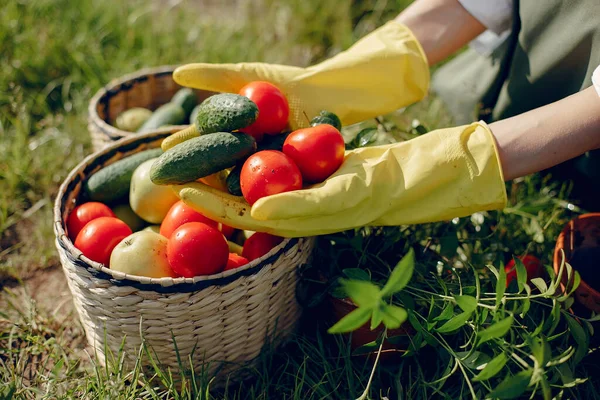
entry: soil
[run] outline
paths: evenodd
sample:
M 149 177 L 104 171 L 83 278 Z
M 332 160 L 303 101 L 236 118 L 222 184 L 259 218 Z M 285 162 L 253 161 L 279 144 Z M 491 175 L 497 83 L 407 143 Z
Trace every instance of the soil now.
M 20 286 L 17 281 L 9 283 L 4 287 L 10 290 L 17 300 L 11 300 L 22 303 L 21 298 L 24 302 L 26 298 L 32 298 L 35 302 L 40 311 L 54 316 L 59 320 L 64 316 L 70 315 L 74 309 L 71 294 L 69 290 L 67 282 L 61 267 L 58 265 L 39 270 L 28 279 L 24 280 Z M 7 300 L 4 295 L 0 295 L 0 309 L 6 309 L 6 305 Z
M 25 317 L 17 319 L 16 328 L 25 321 L 36 334 L 47 339 L 54 337 L 58 346 L 71 355 L 71 359 L 76 360 L 81 368 L 88 368 L 91 364 L 91 356 L 94 352 L 87 342 L 77 314 L 74 308 L 71 294 L 65 277 L 61 267 L 58 265 L 38 270 L 27 279 L 23 281 L 8 282 L 0 293 L 0 310 L 9 314 L 9 320 L 0 319 L 0 323 L 12 324 L 11 317 L 20 313 Z M 54 352 L 47 348 L 47 351 L 28 355 L 30 364 L 23 373 L 24 382 L 34 381 L 34 374 L 42 372 L 48 372 L 55 366 Z M 27 335 L 21 336 L 17 335 L 16 340 L 12 343 L 13 347 L 28 347 L 32 345 L 27 339 Z M 30 323 L 28 316 L 33 317 Z
M 573 252 L 569 262 L 574 269 L 579 272 L 582 281 L 586 282 L 591 287 L 599 291 L 600 291 L 600 247 L 582 247 Z

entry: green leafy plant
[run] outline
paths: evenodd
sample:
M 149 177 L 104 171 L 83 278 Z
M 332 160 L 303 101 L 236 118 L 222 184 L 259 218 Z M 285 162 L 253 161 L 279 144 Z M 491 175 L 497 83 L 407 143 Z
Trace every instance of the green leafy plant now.
M 405 287 L 411 279 L 415 261 L 414 252 L 412 248 L 407 255 L 396 265 L 384 287 L 380 288 L 372 282 L 361 280 L 342 280 L 341 284 L 344 290 L 358 307 L 329 329 L 328 333 L 339 333 L 350 332 L 357 329 L 370 320 L 370 329 L 373 330 L 383 323 L 386 328 L 391 329 L 399 328 L 408 317 L 406 310 L 401 307 L 390 304 L 390 298 Z
M 377 340 L 358 349 L 355 353 L 378 351 L 371 375 L 376 370 L 384 341 L 388 339 L 388 331 L 408 322 L 417 332 L 410 338 L 410 345 L 403 357 L 407 360 L 418 354 L 434 349 L 439 361 L 447 362 L 447 367 L 432 374 L 431 367 L 425 363 L 421 364 L 418 357 L 411 358 L 423 375 L 429 375 L 431 379 L 423 384 L 434 392 L 441 392 L 446 384 L 459 378 L 463 381 L 460 397 L 512 399 L 525 395 L 550 399 L 585 382 L 584 378 L 576 378 L 575 372 L 586 356 L 590 345 L 591 321 L 572 315 L 573 295 L 580 281 L 579 275 L 564 259 L 557 274 L 547 267 L 548 279 L 534 278 L 528 284 L 526 267 L 516 258 L 516 289 L 510 292 L 506 286 L 506 270 L 489 264 L 481 268 L 468 265 L 460 270 L 441 270 L 416 259 L 414 250 L 411 246 L 408 251 L 390 272 L 387 279 L 372 280 L 379 269 L 344 268 L 335 293 L 351 298 L 357 308 L 329 328 L 328 333 L 350 333 L 369 323 L 372 331 L 383 324 L 383 329 Z M 566 291 L 561 289 L 561 276 L 572 283 Z M 371 378 L 362 395 L 359 399 L 368 399 Z M 350 239 L 346 244 L 352 246 L 358 243 Z

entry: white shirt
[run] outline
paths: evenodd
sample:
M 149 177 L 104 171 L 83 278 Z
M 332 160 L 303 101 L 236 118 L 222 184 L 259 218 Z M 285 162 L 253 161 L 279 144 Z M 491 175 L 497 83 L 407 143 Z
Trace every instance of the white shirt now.
M 512 26 L 512 18 L 513 0 L 458 0 L 464 8 L 488 29 L 469 44 L 472 48 L 482 54 L 488 55 L 509 36 Z M 592 84 L 600 97 L 600 64 L 594 71 L 592 75 Z

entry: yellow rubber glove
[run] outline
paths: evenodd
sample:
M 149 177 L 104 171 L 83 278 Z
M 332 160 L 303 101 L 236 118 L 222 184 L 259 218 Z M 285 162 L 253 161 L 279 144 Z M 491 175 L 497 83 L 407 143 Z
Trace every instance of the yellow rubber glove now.
M 222 223 L 241 229 L 266 232 L 285 237 L 299 237 L 326 234 L 364 226 L 393 226 L 440 221 L 469 215 L 475 212 L 503 208 L 507 201 L 505 187 L 494 138 L 484 122 L 433 131 L 409 141 L 395 144 L 357 149 L 348 152 L 340 169 L 324 182 L 307 189 L 275 195 L 260 199 L 251 208 L 243 199 L 199 183 L 194 183 L 173 187 L 181 200 L 203 214 Z
M 270 81 L 285 93 L 290 107 L 290 128 L 295 129 L 309 125 L 307 118 L 312 118 L 322 110 L 328 110 L 338 115 L 345 126 L 391 112 L 420 100 L 427 94 L 430 79 L 428 62 L 420 45 L 408 28 L 397 22 L 391 21 L 364 37 L 347 50 L 319 64 L 307 68 L 259 63 L 215 64 L 200 63 L 181 66 L 173 72 L 174 81 L 183 86 L 211 91 L 236 93 L 247 83 L 258 80 Z

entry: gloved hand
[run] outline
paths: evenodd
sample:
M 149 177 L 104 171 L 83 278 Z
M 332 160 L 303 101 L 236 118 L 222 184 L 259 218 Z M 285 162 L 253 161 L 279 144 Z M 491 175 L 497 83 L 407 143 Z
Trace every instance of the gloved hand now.
M 469 125 L 432 131 L 409 141 L 388 145 L 364 148 L 348 151 L 341 168 L 324 182 L 303 190 L 278 194 L 260 199 L 251 207 L 243 199 L 199 183 L 172 186 L 183 202 L 212 219 L 240 229 L 265 232 L 286 237 L 300 237 L 332 233 L 363 226 L 392 226 L 440 221 L 468 215 L 478 211 L 504 208 L 507 200 L 504 181 L 494 138 L 484 122 Z
M 312 118 L 322 110 L 328 110 L 338 115 L 345 126 L 391 112 L 420 100 L 427 94 L 430 79 L 427 59 L 419 43 L 407 27 L 395 21 L 391 21 L 357 42 L 347 50 L 321 63 L 307 68 L 259 63 L 217 64 L 198 63 L 181 66 L 174 71 L 173 78 L 179 85 L 208 91 L 237 93 L 244 85 L 252 81 L 261 80 L 273 83 L 286 95 L 290 108 L 289 122 L 292 129 L 309 126 L 307 118 Z

